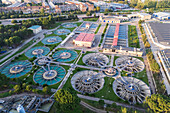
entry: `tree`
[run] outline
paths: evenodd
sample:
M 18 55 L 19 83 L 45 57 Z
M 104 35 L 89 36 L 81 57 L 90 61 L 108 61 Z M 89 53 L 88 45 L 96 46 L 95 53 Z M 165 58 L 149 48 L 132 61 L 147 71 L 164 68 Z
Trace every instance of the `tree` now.
M 109 12 L 109 8 L 108 10 L 106 7 L 105 12 Z
M 47 94 L 48 93 L 50 93 L 51 89 L 47 86 L 46 85 L 43 89 L 43 92 Z
M 100 7 L 98 6 L 97 5 L 96 9 L 99 13 L 100 10 Z
M 165 112 L 167 112 L 165 113 L 170 112 L 170 98 L 168 96 L 157 94 L 152 94 L 151 97 L 147 97 L 145 103 L 143 104 L 146 104 L 153 112 L 158 113 L 159 112 L 160 113 Z
M 76 108 L 78 105 L 79 107 L 80 100 L 77 96 L 76 94 L 72 94 L 66 90 L 63 90 L 61 89 L 57 91 L 57 94 L 56 92 L 54 96 L 56 100 L 56 104 L 55 107 L 57 112 L 61 112 L 61 113 L 65 112 L 66 113 L 71 111 L 69 110 L 72 110 Z
M 52 19 L 52 15 L 49 15 L 48 17 L 50 22 Z
M 26 91 L 31 91 L 32 90 L 32 86 L 31 85 L 27 85 L 26 87 Z
M 46 11 L 42 8 L 40 12 L 42 14 L 46 13 L 44 12 Z
M 58 90 L 56 94 L 55 93 L 55 97 L 56 101 L 57 101 L 61 104 L 64 104 L 73 103 L 73 96 L 70 94 L 72 93 L 70 93 L 66 90 Z
M 121 107 L 121 113 L 127 113 L 127 108 L 123 107 L 125 108 Z
M 89 10 L 86 14 L 86 16 L 91 16 L 92 15 L 90 11 Z
M 149 49 L 150 45 L 148 41 L 146 41 L 145 46 L 147 49 L 148 47 Z
M 20 91 L 21 88 L 20 85 L 15 85 L 14 88 L 14 92 L 16 92 Z
M 20 44 L 21 38 L 18 36 L 13 36 L 13 42 L 16 44 Z
M 96 13 L 94 13 L 94 18 L 96 18 Z
M 17 23 L 17 20 L 12 20 L 11 23 Z
M 4 39 L 5 44 L 9 46 L 10 44 L 10 43 L 9 39 Z
M 102 101 L 101 99 L 97 102 L 102 106 L 104 106 L 105 103 L 103 99 Z

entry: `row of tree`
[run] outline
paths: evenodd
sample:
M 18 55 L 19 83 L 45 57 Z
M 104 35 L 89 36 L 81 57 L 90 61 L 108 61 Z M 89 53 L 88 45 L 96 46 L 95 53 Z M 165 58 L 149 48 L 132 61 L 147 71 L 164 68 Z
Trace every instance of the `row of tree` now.
M 140 0 L 131 0 L 129 5 L 131 6 L 129 7 L 134 7 L 140 9 L 150 8 L 149 12 L 150 11 L 152 14 L 153 10 L 153 9 L 166 8 L 170 8 L 170 1 L 169 0 L 165 1 L 167 0 L 163 1 L 158 1 L 146 0 L 143 2 Z
M 71 14 L 67 16 L 59 16 L 59 15 L 55 17 L 52 15 L 47 16 L 49 17 L 43 17 L 45 18 L 41 17 L 36 19 L 31 19 L 19 21 L 19 23 L 22 23 L 20 24 L 26 27 L 29 27 L 33 25 L 40 25 L 44 28 L 48 28 L 52 25 L 56 23 L 56 21 L 72 20 L 78 20 L 78 19 L 77 15 L 73 15 L 73 13 L 71 16 Z M 14 23 L 18 21 L 14 20 L 12 22 Z
M 149 61 L 151 68 L 152 71 L 158 73 L 159 73 L 160 69 L 159 65 L 158 64 L 154 58 L 153 54 L 151 51 L 147 53 L 147 57 Z M 149 48 L 150 46 L 150 45 L 147 39 L 146 35 L 142 26 L 141 23 L 145 21 L 140 20 L 138 23 L 140 30 L 142 34 L 142 39 L 146 48 Z
M 146 48 L 150 48 L 150 44 L 147 39 L 146 35 L 142 26 L 141 23 L 145 21 L 141 20 L 139 20 L 138 25 L 140 30 L 142 34 L 142 39 Z
M 160 68 L 154 57 L 152 52 L 148 52 L 147 55 L 148 61 L 149 59 L 150 66 L 152 71 L 158 73 L 160 72 Z
M 49 13 L 45 13 L 45 11 L 46 10 L 42 9 L 39 11 L 41 12 L 35 13 L 24 14 L 23 11 L 16 11 L 12 10 L 7 12 L 0 12 L 0 19 L 4 19 L 19 18 L 29 18 L 36 17 L 49 16 L 50 14 Z M 52 13 L 51 15 L 55 16 L 59 14 L 57 13 Z

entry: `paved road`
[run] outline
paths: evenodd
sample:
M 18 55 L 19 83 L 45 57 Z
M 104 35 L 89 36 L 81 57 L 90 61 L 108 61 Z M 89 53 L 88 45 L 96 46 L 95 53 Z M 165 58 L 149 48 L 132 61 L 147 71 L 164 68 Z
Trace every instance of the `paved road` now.
M 99 109 L 96 108 L 82 101 L 81 100 L 80 104 L 94 112 L 99 113 L 107 113 L 107 111 L 106 111 Z M 115 113 L 113 112 L 108 112 L 110 113 Z
M 112 54 L 111 57 L 110 66 L 113 66 L 114 58 L 114 54 Z
M 117 102 L 104 99 L 101 100 L 104 100 L 105 103 L 108 104 L 116 103 L 117 106 L 122 106 L 123 107 L 135 109 L 141 111 L 145 111 L 143 112 L 147 111 L 143 108 L 142 108 L 135 106 L 127 104 Z M 93 97 L 81 95 L 82 94 L 77 94 L 78 97 L 81 98 L 94 101 L 98 101 L 101 99 L 99 98 Z

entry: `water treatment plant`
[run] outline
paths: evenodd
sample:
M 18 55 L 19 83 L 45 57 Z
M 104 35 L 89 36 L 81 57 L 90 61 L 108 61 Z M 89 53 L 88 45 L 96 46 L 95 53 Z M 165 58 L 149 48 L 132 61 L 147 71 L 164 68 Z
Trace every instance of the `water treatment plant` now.
M 61 109 L 55 109 L 68 104 L 67 109 L 74 107 L 74 101 L 80 101 L 78 105 L 84 106 L 90 109 L 89 113 L 92 111 L 97 113 L 112 112 L 122 112 L 122 110 L 126 108 L 128 112 L 148 112 L 146 108 L 143 104 L 153 94 L 157 94 L 161 89 L 163 94 L 168 94 L 168 84 L 164 86 L 164 82 L 160 78 L 162 77 L 160 73 L 157 69 L 164 70 L 164 68 L 160 68 L 155 61 L 162 61 L 162 59 L 158 59 L 154 60 L 156 54 L 151 51 L 154 48 L 146 47 L 147 43 L 152 44 L 150 38 L 146 38 L 151 35 L 144 34 L 141 32 L 146 32 L 147 29 L 142 27 L 155 26 L 152 24 L 145 24 L 138 25 L 138 18 L 133 22 L 129 19 L 125 21 L 118 21 L 111 22 L 109 15 L 101 20 L 94 21 L 94 19 L 98 19 L 101 15 L 97 13 L 96 15 L 87 17 L 88 19 L 79 14 L 79 20 L 75 21 L 74 19 L 67 22 L 64 19 L 60 22 L 54 22 L 62 19 L 57 16 L 52 16 L 54 23 L 49 29 L 46 29 L 48 26 L 42 26 L 42 30 L 30 37 L 30 39 L 25 39 L 20 46 L 16 45 L 11 47 L 12 49 L 5 54 L 4 61 L 0 53 L 0 56 L 0 82 L 1 87 L 0 88 L 0 112 L 5 113 L 19 113 L 23 110 L 23 113 L 41 113 L 43 112 L 56 113 Z M 2 84 L 5 80 L 9 84 Z M 159 56 L 163 56 L 163 50 Z M 51 15 L 46 18 L 50 20 Z M 71 12 L 67 17 L 72 16 Z M 18 50 L 13 48 L 18 46 Z M 113 18 L 117 18 L 115 14 Z M 158 86 L 158 78 L 160 83 Z M 64 13 L 61 16 L 65 17 Z M 154 47 L 156 51 L 158 48 Z M 156 76 L 157 81 L 154 80 Z M 125 18 L 123 16 L 119 18 Z M 41 19 L 37 19 L 39 22 Z

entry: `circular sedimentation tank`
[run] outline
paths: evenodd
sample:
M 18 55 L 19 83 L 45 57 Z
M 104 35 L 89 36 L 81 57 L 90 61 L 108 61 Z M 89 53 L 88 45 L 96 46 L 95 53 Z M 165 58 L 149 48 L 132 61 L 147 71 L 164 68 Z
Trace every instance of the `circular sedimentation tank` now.
M 93 71 L 85 70 L 86 71 L 81 71 L 76 73 L 72 78 L 71 81 L 72 87 L 77 91 L 83 93 L 94 93 L 102 89 L 104 84 L 104 79 L 101 74 Z
M 54 30 L 54 34 L 61 35 L 66 35 L 72 32 L 68 29 L 59 29 L 55 31 Z
M 43 44 L 48 45 L 56 44 L 62 41 L 62 38 L 58 36 L 49 36 L 51 37 L 44 38 L 42 41 Z
M 106 66 L 106 65 L 109 61 L 108 57 L 106 55 L 98 53 L 90 53 L 86 55 L 85 55 L 82 60 L 84 61 L 82 62 L 89 66 L 95 67 L 99 67 Z
M 32 67 L 32 63 L 26 60 L 27 61 L 20 61 L 11 63 L 7 65 L 2 69 L 1 73 L 6 75 L 7 77 L 12 78 L 17 78 L 22 76 L 26 74 L 31 71 Z
M 140 72 L 144 70 L 145 66 L 143 62 L 137 58 L 131 57 L 119 57 L 121 58 L 117 58 L 115 62 L 116 66 L 122 70 L 129 72 L 136 72 L 134 73 Z
M 143 103 L 143 101 L 144 101 L 146 97 L 151 95 L 150 88 L 142 81 L 136 78 L 132 77 L 120 77 L 116 79 L 113 83 L 113 89 L 116 95 L 121 98 L 121 99 L 126 100 L 131 104 L 136 104 L 137 102 L 139 103 Z
M 45 56 L 46 55 L 50 52 L 50 48 L 42 46 L 38 46 L 40 47 L 34 47 L 25 52 L 25 56 L 27 56 L 29 58 L 37 57 L 38 56 L 42 56 L 40 55 Z
M 53 59 L 59 62 L 69 62 L 75 59 L 75 57 L 76 59 L 78 55 L 77 52 L 76 52 L 72 50 L 60 50 L 56 52 L 55 52 L 52 57 L 53 57 Z
M 35 73 L 33 78 L 35 82 L 41 85 L 45 84 L 50 85 L 56 84 L 57 83 L 61 81 L 64 77 L 66 73 L 65 69 L 64 68 L 60 66 L 53 65 L 49 66 L 51 65 L 47 66 L 44 66 L 41 68 Z
M 77 27 L 77 24 L 71 23 L 64 23 L 62 26 L 66 28 L 72 28 Z

